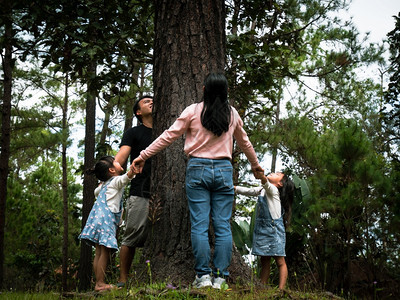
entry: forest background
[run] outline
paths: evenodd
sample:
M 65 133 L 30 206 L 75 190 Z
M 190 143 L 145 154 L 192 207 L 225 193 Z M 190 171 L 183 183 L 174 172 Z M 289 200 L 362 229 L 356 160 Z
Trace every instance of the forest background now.
M 187 97 L 186 103 L 174 94 L 191 95 L 190 90 L 201 90 L 201 79 L 213 68 L 224 69 L 230 83 L 230 99 L 243 118 L 246 130 L 261 160 L 267 155 L 272 158 L 266 170 L 276 170 L 276 161 L 292 174 L 298 188 L 291 226 L 287 233 L 287 259 L 289 270 L 289 287 L 293 289 L 323 289 L 342 295 L 371 298 L 400 295 L 399 250 L 400 205 L 399 198 L 399 164 L 400 12 L 393 12 L 393 27 L 385 43 L 372 43 L 360 33 L 351 21 L 340 18 L 340 11 L 345 11 L 350 2 L 341 0 L 319 1 L 218 1 L 203 3 L 164 1 L 51 1 L 2 1 L 0 16 L 2 75 L 1 98 L 0 215 L 0 282 L 2 289 L 89 289 L 91 280 L 92 249 L 78 242 L 77 237 L 92 205 L 95 180 L 81 172 L 94 164 L 99 156 L 116 153 L 122 133 L 134 124 L 132 106 L 139 95 L 155 92 L 155 133 L 161 133 L 188 103 L 199 101 L 201 97 Z M 187 213 L 180 175 L 171 174 L 167 187 L 152 185 L 156 192 L 151 209 L 152 235 L 137 261 L 139 265 L 148 260 L 152 261 L 153 277 L 162 280 L 168 270 L 177 276 L 172 281 L 189 282 L 194 278 Z M 251 217 L 256 200 L 237 198 L 233 227 L 236 246 L 232 274 L 233 280 L 248 280 L 252 271 L 243 261 L 251 244 Z M 170 161 L 176 162 L 175 174 L 184 170 L 185 160 L 180 141 L 157 160 L 155 178 L 170 168 Z M 235 183 L 251 185 L 257 182 L 248 177 L 249 168 L 239 151 L 234 151 Z M 224 60 L 196 65 L 198 59 L 203 57 L 201 40 L 187 47 L 186 41 L 198 36 L 197 29 L 206 33 L 204 40 L 219 41 L 207 44 L 211 54 Z M 158 73 L 161 64 L 170 66 L 171 61 L 186 62 L 192 68 L 171 67 L 169 75 Z M 86 132 L 77 147 L 73 144 L 76 126 L 84 126 Z M 181 35 L 170 35 L 163 41 L 162 30 L 176 30 Z M 200 19 L 193 19 L 194 12 L 200 12 Z M 171 27 L 165 22 L 178 19 Z M 155 53 L 168 53 L 171 59 Z

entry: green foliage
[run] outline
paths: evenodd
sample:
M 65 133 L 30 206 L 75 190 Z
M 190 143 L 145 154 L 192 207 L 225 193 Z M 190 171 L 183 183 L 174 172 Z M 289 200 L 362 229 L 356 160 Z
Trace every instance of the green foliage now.
M 303 0 L 277 2 L 254 1 L 250 4 L 245 1 L 237 1 L 228 6 L 228 11 L 232 17 L 227 26 L 230 33 L 227 38 L 228 65 L 227 70 L 230 83 L 230 95 L 244 120 L 247 132 L 256 148 L 261 154 L 270 151 L 280 142 L 270 128 L 279 125 L 279 106 L 283 103 L 284 91 L 289 88 L 290 100 L 285 103 L 287 114 L 296 116 L 300 114 L 322 126 L 340 116 L 363 107 L 363 97 L 371 87 L 364 85 L 356 76 L 355 69 L 376 62 L 382 62 L 383 47 L 361 41 L 358 32 L 350 22 L 342 21 L 332 13 L 347 8 L 348 3 L 340 0 L 324 1 Z M 362 89 L 357 95 L 354 94 Z
M 400 15 L 394 16 L 395 22 L 395 28 L 387 34 L 388 38 L 389 45 L 391 66 L 390 67 L 391 76 L 388 90 L 387 99 L 393 103 L 397 102 L 400 91 L 400 84 L 399 61 L 399 57 L 400 53 L 399 49 L 400 41 Z
M 63 209 L 61 193 L 61 174 L 59 161 L 44 160 L 32 166 L 32 171 L 24 174 L 25 179 L 18 176 L 14 173 L 10 176 L 7 203 L 6 234 L 5 233 L 6 272 L 12 280 L 7 283 L 10 287 L 30 289 L 34 288 L 45 289 L 59 285 L 60 279 L 55 271 L 60 268 L 62 255 L 61 250 L 63 229 L 62 222 Z M 70 218 L 69 222 L 71 235 L 69 241 L 71 257 L 75 257 L 78 253 L 78 245 L 75 239 L 80 229 L 80 213 L 74 213 L 76 206 L 80 201 L 78 197 L 82 187 L 75 183 L 75 176 L 69 173 L 69 202 Z
M 100 90 L 104 86 L 110 85 L 116 87 L 130 80 L 132 68 L 132 63 L 136 58 L 136 62 L 145 62 L 151 59 L 149 53 L 151 48 L 153 35 L 151 30 L 153 26 L 151 11 L 152 5 L 151 1 L 109 1 L 105 2 L 96 0 L 86 1 L 78 0 L 74 1 L 65 1 L 61 7 L 58 2 L 47 1 L 41 7 L 31 8 L 34 12 L 45 14 L 46 18 L 42 22 L 46 23 L 43 32 L 42 46 L 49 51 L 42 54 L 43 64 L 55 63 L 59 71 L 66 72 L 71 72 L 78 78 L 85 78 L 93 84 L 96 90 Z M 102 67 L 97 75 L 87 73 L 87 66 L 94 62 Z
M 389 70 L 390 76 L 390 80 L 387 91 L 385 93 L 385 102 L 388 104 L 382 109 L 385 121 L 386 133 L 396 142 L 396 151 L 391 152 L 395 159 L 398 159 L 399 146 L 400 118 L 400 50 L 400 13 L 396 16 L 394 16 L 395 22 L 395 28 L 387 34 L 388 38 L 390 54 L 390 65 Z
M 236 247 L 241 254 L 241 255 L 245 255 L 249 254 L 249 249 L 253 248 L 252 247 L 253 235 L 254 227 L 255 223 L 256 209 L 254 209 L 251 215 L 250 223 L 246 220 L 240 220 L 238 221 L 232 220 L 232 233 L 234 242 Z
M 351 277 L 355 265 L 364 264 L 367 260 L 371 267 L 378 266 L 382 261 L 376 257 L 380 251 L 374 247 L 377 239 L 383 242 L 386 238 L 386 226 L 382 227 L 377 226 L 383 212 L 382 194 L 378 192 L 390 181 L 388 174 L 382 173 L 386 163 L 377 156 L 370 139 L 357 121 L 348 119 L 338 119 L 330 128 L 317 132 L 310 127 L 308 132 L 302 134 L 298 131 L 293 132 L 285 145 L 289 148 L 302 149 L 298 156 L 302 157 L 310 174 L 308 178 L 311 189 L 310 197 L 304 197 L 300 207 L 294 207 L 294 220 L 293 229 L 305 242 L 307 258 L 317 270 L 322 288 L 338 292 L 340 289 L 349 290 L 354 282 L 368 286 L 367 282 L 362 283 Z M 303 131 L 303 123 L 310 125 L 309 120 L 301 119 L 296 122 Z

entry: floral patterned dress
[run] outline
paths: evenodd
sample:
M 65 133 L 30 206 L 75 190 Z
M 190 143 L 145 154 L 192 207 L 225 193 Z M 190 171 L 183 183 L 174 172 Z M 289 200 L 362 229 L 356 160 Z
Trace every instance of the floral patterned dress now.
M 95 244 L 99 244 L 117 251 L 118 247 L 116 235 L 116 231 L 121 217 L 122 209 L 122 202 L 121 200 L 120 211 L 116 213 L 111 212 L 107 204 L 106 195 L 107 186 L 113 178 L 102 187 L 102 188 L 95 202 L 89 215 L 84 228 L 79 236 L 79 239 L 83 240 L 93 246 L 95 246 Z

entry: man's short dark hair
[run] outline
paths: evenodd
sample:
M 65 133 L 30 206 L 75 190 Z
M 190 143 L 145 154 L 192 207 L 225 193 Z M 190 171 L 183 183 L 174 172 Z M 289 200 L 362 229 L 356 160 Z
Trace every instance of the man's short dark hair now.
M 141 124 L 142 122 L 142 117 L 137 115 L 138 114 L 136 114 L 139 109 L 140 109 L 139 102 L 143 99 L 148 98 L 153 99 L 153 96 L 149 95 L 144 95 L 140 97 L 135 103 L 133 109 L 134 114 L 140 122 Z

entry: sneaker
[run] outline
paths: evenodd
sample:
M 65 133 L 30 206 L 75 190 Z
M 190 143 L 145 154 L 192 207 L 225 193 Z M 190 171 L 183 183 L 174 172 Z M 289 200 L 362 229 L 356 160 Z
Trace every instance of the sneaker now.
M 228 286 L 225 279 L 221 277 L 218 277 L 214 278 L 212 287 L 216 289 L 220 289 L 224 290 L 228 289 Z
M 198 288 L 209 287 L 213 286 L 212 280 L 210 275 L 204 275 L 200 277 L 199 278 L 196 274 L 196 277 L 193 283 L 192 282 L 193 287 Z

